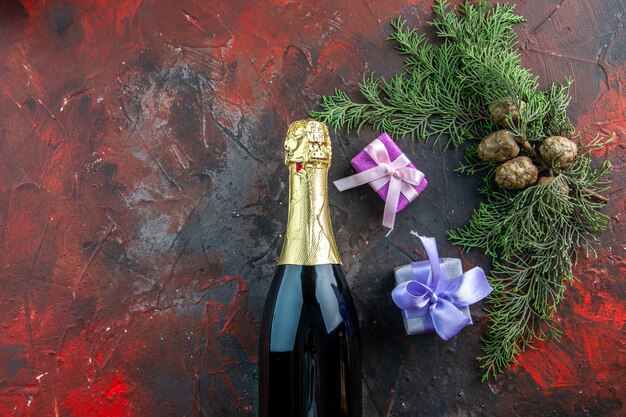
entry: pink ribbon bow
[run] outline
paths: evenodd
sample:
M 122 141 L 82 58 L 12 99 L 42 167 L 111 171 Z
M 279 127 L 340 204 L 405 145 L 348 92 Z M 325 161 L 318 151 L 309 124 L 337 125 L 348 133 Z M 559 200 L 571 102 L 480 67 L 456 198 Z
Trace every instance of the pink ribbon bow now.
M 383 219 L 383 225 L 388 228 L 393 229 L 400 195 L 401 192 L 409 202 L 415 199 L 420 194 L 412 187 L 418 185 L 424 180 L 424 174 L 418 170 L 408 166 L 410 161 L 403 152 L 392 162 L 385 146 L 379 139 L 374 139 L 364 150 L 377 165 L 369 169 L 348 177 L 334 181 L 335 186 L 341 191 L 369 183 L 376 192 L 389 182 L 389 188 L 385 204 Z

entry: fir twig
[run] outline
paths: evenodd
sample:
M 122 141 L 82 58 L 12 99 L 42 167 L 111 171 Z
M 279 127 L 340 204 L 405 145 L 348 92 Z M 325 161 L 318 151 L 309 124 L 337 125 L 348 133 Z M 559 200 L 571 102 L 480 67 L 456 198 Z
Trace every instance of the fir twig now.
M 434 18 L 430 23 L 440 41 L 434 45 L 402 18 L 390 22 L 394 31 L 387 38 L 405 58 L 403 72 L 386 80 L 367 74 L 359 85 L 360 99 L 353 99 L 341 90 L 321 98 L 321 110 L 311 112 L 311 116 L 330 125 L 335 130 L 345 128 L 359 132 L 368 125 L 398 138 L 407 136 L 420 140 L 445 138 L 456 147 L 468 140 L 478 140 L 500 128 L 490 117 L 488 105 L 508 100 L 518 104 L 525 103 L 516 122 L 509 115 L 508 124 L 526 155 L 530 156 L 541 172 L 555 177 L 552 182 L 533 186 L 516 193 L 497 188 L 492 182 L 496 166 L 482 161 L 476 153 L 476 145 L 468 145 L 465 160 L 457 170 L 469 175 L 483 173 L 484 182 L 478 191 L 486 196 L 466 226 L 449 232 L 449 238 L 467 250 L 479 247 L 492 258 L 490 281 L 494 289 L 488 300 L 489 324 L 481 359 L 485 378 L 495 377 L 515 361 L 517 356 L 536 341 L 560 334 L 552 322 L 557 305 L 564 295 L 565 283 L 573 279 L 572 270 L 579 248 L 592 253 L 596 239 L 593 233 L 604 229 L 609 219 L 599 211 L 609 199 L 600 194 L 609 187 L 603 177 L 611 167 L 607 162 L 599 169 L 592 168 L 591 153 L 605 147 L 607 139 L 597 138 L 581 148 L 575 162 L 567 168 L 549 166 L 537 153 L 534 145 L 548 136 L 563 135 L 571 138 L 574 129 L 567 115 L 571 80 L 554 84 L 545 91 L 539 90 L 536 76 L 522 66 L 513 26 L 525 20 L 514 12 L 515 6 L 508 4 L 491 5 L 487 0 L 467 1 L 454 10 L 445 0 L 437 0 L 434 7 Z
M 495 377 L 516 360 L 516 356 L 532 345 L 535 340 L 542 340 L 559 333 L 551 321 L 558 303 L 562 300 L 566 282 L 574 279 L 572 271 L 576 255 L 576 249 L 581 248 L 587 253 L 594 251 L 593 246 L 597 241 L 593 233 L 605 229 L 609 219 L 599 211 L 606 203 L 596 201 L 601 192 L 606 190 L 609 183 L 601 179 L 611 167 L 605 162 L 598 171 L 592 168 L 591 152 L 605 146 L 611 138 L 597 138 L 578 155 L 573 165 L 559 172 L 554 181 L 548 184 L 533 186 L 517 193 L 493 189 L 491 181 L 486 181 L 482 191 L 488 198 L 475 212 L 466 226 L 449 232 L 449 238 L 464 249 L 480 248 L 493 258 L 490 281 L 494 289 L 488 300 L 489 326 L 487 336 L 483 339 L 484 353 L 479 359 L 483 362 L 484 378 Z
M 512 26 L 525 20 L 515 14 L 513 5 L 505 4 L 492 7 L 484 0 L 475 5 L 468 2 L 462 5 L 459 16 L 445 1 L 438 1 L 434 7 L 435 17 L 430 23 L 443 41 L 437 45 L 430 43 L 414 29 L 408 28 L 406 20 L 399 18 L 391 23 L 394 32 L 386 38 L 396 43 L 396 50 L 405 57 L 404 72 L 386 80 L 370 74 L 358 85 L 363 101 L 352 100 L 344 91 L 336 90 L 334 95 L 321 97 L 321 110 L 311 112 L 311 117 L 326 123 L 336 130 L 343 127 L 360 132 L 366 125 L 387 132 L 397 138 L 408 136 L 420 140 L 447 137 L 456 147 L 467 140 L 476 140 L 495 130 L 497 126 L 490 118 L 487 108 L 490 103 L 509 97 L 527 102 L 526 110 L 522 116 L 524 122 L 516 133 L 518 137 L 534 140 L 558 133 L 569 124 L 565 110 L 569 101 L 569 80 L 565 85 L 555 84 L 546 92 L 538 91 L 537 79 L 526 69 L 522 67 L 519 52 L 514 48 L 517 38 Z

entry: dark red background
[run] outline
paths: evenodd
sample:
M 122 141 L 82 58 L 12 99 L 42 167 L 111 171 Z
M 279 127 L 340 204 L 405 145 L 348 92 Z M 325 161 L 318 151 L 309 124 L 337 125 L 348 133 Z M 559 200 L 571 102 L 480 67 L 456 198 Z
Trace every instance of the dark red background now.
M 351 90 L 368 70 L 386 76 L 400 71 L 401 61 L 384 39 L 390 19 L 402 15 L 421 28 L 431 17 L 432 1 L 289 1 L 25 0 L 21 3 L 2 0 L 0 10 L 0 416 L 250 416 L 256 414 L 257 360 L 256 347 L 260 314 L 278 254 L 286 218 L 286 174 L 280 151 L 288 123 L 306 116 L 320 97 L 337 87 Z M 444 240 L 446 230 L 464 223 L 479 200 L 474 189 L 480 180 L 453 173 L 463 152 L 423 143 L 401 142 L 404 150 L 429 179 L 430 189 L 398 217 L 398 228 L 387 240 L 381 224 L 382 202 L 366 188 L 340 194 L 331 189 L 333 220 L 345 271 L 359 307 L 363 332 L 365 416 L 613 416 L 626 415 L 625 250 L 623 162 L 626 139 L 626 55 L 623 1 L 552 0 L 519 2 L 518 11 L 529 20 L 518 28 L 524 63 L 540 76 L 540 83 L 574 77 L 572 117 L 586 139 L 616 130 L 618 140 L 598 158 L 612 160 L 614 183 L 606 212 L 611 218 L 596 259 L 581 260 L 576 269 L 579 281 L 568 289 L 568 299 L 559 306 L 563 342 L 540 343 L 497 381 L 481 383 L 476 360 L 486 321 L 479 307 L 472 309 L 477 324 L 447 343 L 432 335 L 405 337 L 398 311 L 390 301 L 393 268 L 417 257 L 417 242 L 407 234 L 411 227 L 437 238 L 444 256 L 459 256 L 459 250 Z M 335 136 L 334 179 L 349 173 L 348 160 L 374 136 L 370 131 L 358 137 L 343 132 Z M 486 262 L 479 252 L 461 256 L 466 267 Z

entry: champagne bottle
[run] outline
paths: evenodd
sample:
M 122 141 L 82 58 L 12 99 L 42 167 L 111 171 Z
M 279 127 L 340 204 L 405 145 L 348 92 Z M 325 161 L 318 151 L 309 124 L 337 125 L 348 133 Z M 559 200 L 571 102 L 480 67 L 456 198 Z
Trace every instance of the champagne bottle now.
M 360 417 L 362 413 L 361 396 L 361 359 L 358 320 L 350 291 L 342 271 L 332 229 L 328 204 L 327 176 L 331 158 L 331 146 L 327 126 L 312 120 L 302 120 L 290 124 L 285 143 L 285 162 L 289 169 L 289 213 L 284 242 L 277 269 L 268 294 L 262 319 L 259 352 L 259 417 Z

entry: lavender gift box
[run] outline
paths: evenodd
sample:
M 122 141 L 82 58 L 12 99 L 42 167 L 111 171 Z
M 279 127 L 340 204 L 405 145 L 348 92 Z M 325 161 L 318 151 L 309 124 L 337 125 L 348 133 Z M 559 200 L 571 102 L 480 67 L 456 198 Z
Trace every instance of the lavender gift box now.
M 433 323 L 429 313 L 421 317 L 407 317 L 407 310 L 401 310 L 406 331 L 408 335 L 421 334 L 435 331 Z M 396 285 L 415 279 L 413 265 L 420 267 L 429 267 L 431 261 L 425 260 L 399 267 L 394 270 Z M 443 270 L 445 270 L 447 277 L 455 277 L 448 280 L 455 280 L 463 274 L 462 265 L 460 259 L 454 258 L 441 258 L 441 265 Z M 460 311 L 470 319 L 470 325 L 472 324 L 469 306 L 461 307 Z
M 351 161 L 351 164 L 357 172 L 362 172 L 377 166 L 377 164 L 365 150 L 361 150 Z M 376 139 L 380 140 L 385 147 L 389 155 L 391 161 L 393 161 L 404 153 L 402 151 L 387 133 L 383 133 Z M 396 212 L 399 212 L 406 208 L 410 202 L 401 192 L 396 210 Z M 387 183 L 377 191 L 377 194 L 386 202 L 390 184 Z M 428 184 L 427 180 L 425 178 L 417 185 L 412 185 L 418 194 L 424 191 Z M 413 163 L 409 163 L 407 166 L 414 169 L 417 169 Z

